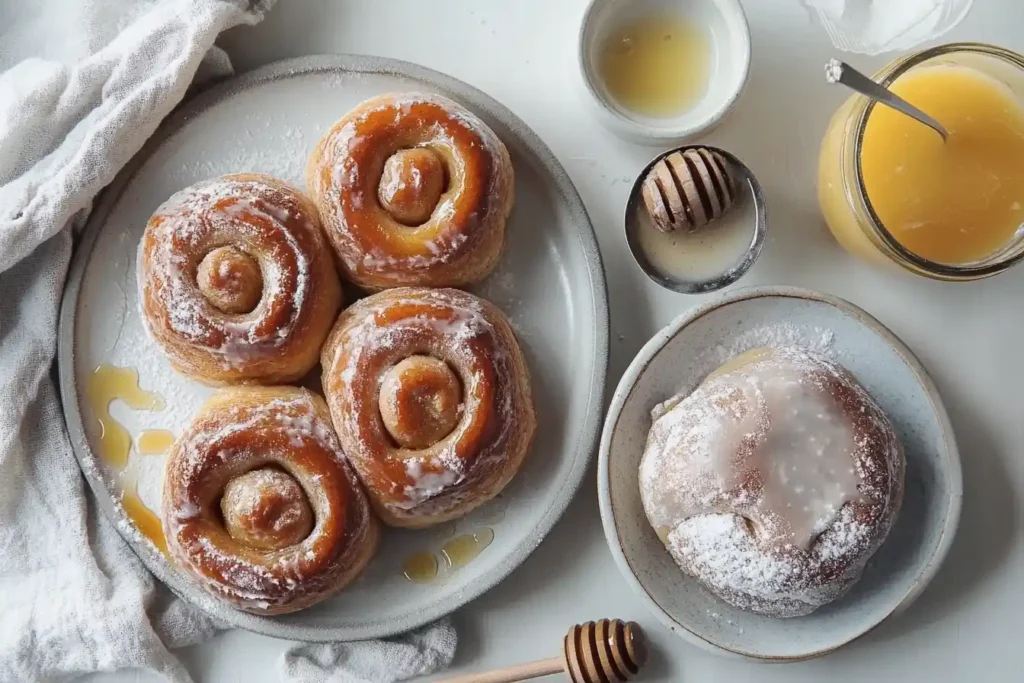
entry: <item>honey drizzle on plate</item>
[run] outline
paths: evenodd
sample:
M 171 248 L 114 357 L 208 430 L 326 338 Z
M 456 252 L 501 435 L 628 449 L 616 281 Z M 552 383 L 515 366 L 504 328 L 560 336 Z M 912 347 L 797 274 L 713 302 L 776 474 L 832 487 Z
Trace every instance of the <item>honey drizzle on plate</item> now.
M 137 489 L 132 491 L 124 490 L 122 496 L 121 503 L 126 514 L 141 534 L 150 540 L 163 554 L 167 555 L 167 546 L 160 519 L 157 515 L 144 504 L 138 495 Z
M 484 527 L 472 533 L 457 536 L 444 543 L 439 552 L 441 563 L 438 562 L 438 556 L 429 551 L 417 552 L 407 557 L 403 563 L 403 574 L 407 580 L 417 583 L 429 583 L 439 578 L 444 578 L 464 567 L 481 553 L 493 542 L 495 535 L 493 529 Z
M 155 430 L 145 430 L 139 434 L 136 440 L 136 449 L 139 454 L 146 455 L 156 455 L 164 453 L 169 450 L 175 439 L 174 435 L 171 431 L 157 429 Z
M 86 394 L 89 403 L 101 426 L 100 436 L 96 444 L 99 457 L 116 471 L 121 472 L 127 464 L 132 444 L 132 436 L 125 427 L 110 414 L 110 406 L 116 400 L 120 400 L 133 410 L 159 411 L 163 409 L 165 404 L 160 394 L 140 389 L 138 371 L 132 367 L 119 367 L 111 365 L 99 365 L 87 379 Z M 163 554 L 167 555 L 167 545 L 159 516 L 145 505 L 138 494 L 137 485 L 128 486 L 122 479 L 121 505 L 126 515 L 140 533 L 154 544 Z M 136 452 L 145 455 L 154 455 L 166 452 L 174 440 L 174 436 L 169 430 L 142 430 L 136 442 Z
M 425 551 L 409 555 L 403 563 L 403 574 L 407 580 L 417 583 L 428 583 L 432 581 L 437 577 L 438 571 L 438 563 L 433 553 Z
M 110 365 L 100 365 L 88 378 L 86 392 L 90 404 L 101 426 L 101 432 L 97 445 L 100 457 L 111 466 L 120 469 L 126 465 L 132 441 L 128 430 L 110 415 L 110 406 L 113 401 L 120 400 L 133 409 L 153 411 L 162 410 L 164 406 L 163 400 L 158 394 L 143 390 L 139 387 L 137 369 L 130 367 L 118 367 Z
M 441 554 L 447 571 L 454 571 L 463 567 L 476 557 L 494 541 L 494 531 L 489 528 L 482 528 L 474 533 L 461 535 L 454 538 L 445 543 L 441 550 Z

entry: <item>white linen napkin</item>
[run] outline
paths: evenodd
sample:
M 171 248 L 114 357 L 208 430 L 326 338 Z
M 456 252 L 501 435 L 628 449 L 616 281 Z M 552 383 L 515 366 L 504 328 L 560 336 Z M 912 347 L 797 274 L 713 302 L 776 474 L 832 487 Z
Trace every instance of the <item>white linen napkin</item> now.
M 97 510 L 87 493 L 68 440 L 52 370 L 56 344 L 57 313 L 73 245 L 71 226 L 83 223 L 95 194 L 107 185 L 184 95 L 194 78 L 226 75 L 231 69 L 225 54 L 212 46 L 218 32 L 237 24 L 258 22 L 274 0 L 123 0 L 0 2 L 0 681 L 55 681 L 90 672 L 132 667 L 149 669 L 176 683 L 187 683 L 191 677 L 169 650 L 212 636 L 218 624 L 159 585 Z M 392 641 L 292 646 L 278 666 L 284 681 L 393 682 L 448 666 L 455 651 L 455 632 L 444 622 Z

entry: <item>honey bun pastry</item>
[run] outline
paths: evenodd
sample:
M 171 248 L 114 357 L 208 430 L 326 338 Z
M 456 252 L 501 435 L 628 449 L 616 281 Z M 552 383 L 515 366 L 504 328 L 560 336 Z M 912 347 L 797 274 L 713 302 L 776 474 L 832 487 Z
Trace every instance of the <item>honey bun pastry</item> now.
M 322 398 L 304 389 L 289 387 L 233 387 L 218 391 L 201 409 L 183 435 L 175 443 L 168 455 L 162 505 L 163 528 L 172 560 L 212 595 L 248 613 L 271 615 L 296 611 L 321 601 L 351 582 L 374 555 L 381 532 L 357 479 L 345 459 Z
M 357 285 L 372 291 L 399 286 L 415 285 L 439 287 L 464 286 L 484 279 L 497 265 L 504 245 L 506 222 L 513 203 L 514 177 L 508 150 L 489 127 L 461 105 L 438 95 L 412 93 L 382 95 L 366 101 L 340 119 L 319 142 L 307 166 L 307 188 L 316 205 L 345 276 Z
M 888 536 L 902 501 L 905 463 L 902 447 L 891 422 L 874 400 L 847 370 L 830 359 L 796 348 L 751 350 L 717 370 L 690 394 L 678 396 L 655 408 L 653 424 L 639 470 L 641 500 L 649 520 L 680 568 L 732 606 L 769 616 L 788 617 L 805 615 L 845 594 L 859 579 L 868 560 Z
M 341 443 L 383 521 L 393 526 L 418 528 L 458 518 L 497 495 L 518 471 L 532 443 L 536 425 L 527 365 L 506 316 L 492 304 L 463 291 L 451 289 L 397 288 L 374 294 L 343 311 L 322 352 L 323 385 Z
M 303 376 L 316 364 L 320 347 L 341 304 L 341 287 L 314 206 L 300 191 L 267 175 L 239 174 L 202 181 L 175 194 L 159 207 L 146 226 L 138 255 L 138 278 L 142 315 L 147 328 L 179 372 L 209 384 L 244 383 L 269 384 L 287 383 Z

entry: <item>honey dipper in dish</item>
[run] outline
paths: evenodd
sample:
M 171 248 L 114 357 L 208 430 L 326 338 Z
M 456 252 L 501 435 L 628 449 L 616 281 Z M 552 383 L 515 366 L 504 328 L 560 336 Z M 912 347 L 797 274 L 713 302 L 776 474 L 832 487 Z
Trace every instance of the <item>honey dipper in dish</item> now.
M 736 198 L 736 185 L 735 172 L 730 163 L 720 154 L 710 149 L 697 147 L 678 150 L 663 157 L 650 169 L 642 185 L 642 194 L 645 207 L 655 226 L 663 232 L 698 230 L 719 217 L 731 208 Z
M 751 350 L 716 370 L 688 396 L 677 396 L 658 406 L 639 470 L 641 497 L 647 517 L 680 568 L 733 606 L 769 616 L 786 617 L 805 615 L 845 594 L 858 580 L 868 560 L 887 537 L 902 500 L 905 463 L 902 446 L 889 419 L 873 399 L 846 369 L 829 359 L 796 348 Z

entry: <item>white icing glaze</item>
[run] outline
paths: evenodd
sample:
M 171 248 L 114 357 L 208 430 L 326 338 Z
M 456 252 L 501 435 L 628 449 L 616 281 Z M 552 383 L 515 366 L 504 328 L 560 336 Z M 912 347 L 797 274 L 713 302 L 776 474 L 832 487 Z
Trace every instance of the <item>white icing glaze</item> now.
M 675 399 L 657 408 L 657 416 L 642 467 L 642 479 L 652 484 L 646 490 L 659 527 L 673 527 L 673 521 L 724 509 L 720 502 L 686 494 L 700 487 L 684 484 L 678 492 L 651 482 L 662 477 L 705 479 L 713 483 L 709 491 L 737 491 L 749 498 L 740 505 L 762 539 L 781 544 L 792 544 L 806 550 L 821 531 L 830 524 L 844 504 L 864 499 L 858 489 L 861 480 L 852 425 L 835 398 L 809 372 L 809 357 L 788 356 L 785 362 L 755 360 L 746 367 L 712 377 L 688 399 Z
M 428 290 L 430 299 L 444 306 L 449 318 L 445 321 L 419 314 L 384 326 L 377 325 L 377 309 L 368 306 L 347 328 L 343 344 L 336 345 L 334 358 L 325 360 L 325 366 L 335 379 L 330 382 L 329 399 L 345 408 L 334 411 L 335 422 L 350 457 L 358 470 L 361 460 L 372 461 L 375 448 L 369 445 L 387 443 L 385 458 L 400 461 L 412 484 L 402 488 L 402 499 L 388 505 L 404 510 L 422 507 L 435 500 L 441 510 L 454 506 L 464 494 L 461 485 L 469 475 L 466 463 L 458 454 L 457 448 L 479 407 L 476 387 L 482 380 L 481 371 L 473 370 L 476 362 L 470 341 L 482 337 L 497 338 L 497 333 L 479 300 L 461 292 L 452 297 L 453 290 Z M 461 380 L 463 400 L 458 423 L 448 435 L 429 448 L 419 451 L 395 447 L 378 432 L 368 433 L 355 407 L 361 400 L 354 378 L 368 370 L 375 357 L 398 353 L 393 362 L 397 363 L 411 332 L 424 329 L 439 340 L 437 346 L 444 349 L 446 360 Z M 497 433 L 488 439 L 488 446 L 472 456 L 472 469 L 485 473 L 506 457 L 504 447 L 514 423 L 514 392 L 506 385 L 497 395 L 495 404 Z M 514 371 L 508 352 L 501 342 L 491 346 L 494 362 L 493 372 L 509 377 Z M 389 300 L 388 306 L 422 306 L 431 300 L 397 297 Z M 336 361 L 344 349 L 345 363 Z M 376 398 L 369 407 L 376 409 Z
M 249 607 L 263 609 L 292 602 L 297 595 L 320 591 L 322 581 L 330 582 L 330 570 L 324 565 L 314 563 L 321 521 L 317 513 L 317 521 L 310 535 L 295 545 L 276 551 L 252 551 L 255 562 L 245 556 L 226 552 L 204 535 L 200 535 L 183 548 L 169 542 L 169 547 L 185 566 L 195 564 L 198 555 L 205 555 L 223 567 L 224 582 L 210 580 L 200 573 L 192 574 L 212 592 L 226 596 Z M 252 458 L 255 463 L 274 462 L 262 453 L 219 447 L 220 443 L 231 442 L 241 433 L 279 428 L 289 436 L 289 445 L 298 447 L 312 441 L 343 459 L 340 441 L 334 431 L 307 395 L 298 392 L 294 397 L 272 399 L 260 405 L 233 406 L 217 422 L 218 427 L 197 430 L 193 427 L 178 443 L 176 456 L 185 464 L 179 468 L 168 465 L 166 486 L 183 493 L 188 492 L 191 479 L 207 458 L 226 463 Z M 183 495 L 178 497 L 173 508 L 168 509 L 165 498 L 164 523 L 169 541 L 176 536 L 181 526 L 203 514 L 201 500 Z M 325 493 L 317 487 L 321 475 L 295 477 L 314 510 L 324 510 L 329 503 Z M 367 532 L 370 516 L 348 517 L 346 523 L 359 524 L 346 534 L 351 538 L 362 538 Z M 342 467 L 351 491 L 359 492 L 359 483 L 348 467 Z M 351 550 L 347 550 L 337 556 L 347 555 Z
M 290 209 L 252 196 L 252 186 L 259 181 L 239 181 L 228 178 L 216 178 L 184 189 L 170 197 L 153 215 L 174 217 L 148 229 L 155 245 L 148 259 L 138 258 L 139 268 L 146 261 L 150 273 L 140 271 L 139 285 L 160 287 L 169 325 L 173 331 L 193 345 L 219 357 L 225 368 L 237 368 L 254 358 L 259 358 L 286 343 L 292 332 L 304 317 L 303 308 L 312 286 L 309 256 L 285 224 L 292 216 Z M 264 292 L 259 305 L 250 313 L 238 316 L 224 316 L 214 309 L 199 290 L 185 254 L 173 248 L 175 237 L 198 249 L 212 231 L 235 234 L 237 243 L 257 259 L 263 278 Z M 279 262 L 255 247 L 260 235 L 248 218 L 249 214 L 262 217 L 282 239 L 289 264 L 294 266 L 296 277 L 293 287 L 283 286 L 284 273 Z M 283 305 L 290 307 L 290 316 L 279 328 L 262 332 L 268 313 Z M 210 328 L 223 332 L 223 342 L 217 346 L 209 346 L 204 339 Z M 307 218 L 304 230 L 315 233 L 318 228 Z M 148 316 L 142 314 L 148 330 L 150 323 Z M 219 210 L 212 210 L 219 203 L 223 204 Z
M 442 109 L 447 116 L 465 129 L 472 132 L 483 147 L 496 160 L 508 154 L 504 146 L 494 133 L 480 118 L 457 103 L 436 94 L 412 92 L 378 97 L 368 106 L 358 107 L 344 124 L 330 132 L 324 142 L 324 158 L 332 160 L 329 188 L 310 188 L 314 193 L 327 191 L 334 199 L 346 193 L 353 211 L 363 211 L 368 195 L 376 196 L 379 179 L 361 178 L 358 166 L 349 155 L 349 150 L 363 143 L 367 136 L 358 134 L 356 130 L 372 116 L 387 108 L 395 108 L 394 122 L 397 127 L 412 113 L 412 107 L 419 103 L 429 103 Z M 369 271 L 387 272 L 399 284 L 417 284 L 420 271 L 463 258 L 463 248 L 472 229 L 465 232 L 441 229 L 434 238 L 426 242 L 429 253 L 389 254 L 377 249 L 371 251 L 361 250 L 354 254 L 340 253 L 343 260 Z M 341 200 L 333 199 L 321 207 L 326 222 L 348 241 L 355 240 Z M 452 224 L 456 213 L 455 201 L 450 190 L 444 194 L 433 212 L 431 221 L 441 226 Z M 456 140 L 440 126 L 430 128 L 431 145 L 454 150 Z M 487 196 L 496 197 L 501 194 L 500 184 L 507 182 L 501 173 L 491 172 Z M 423 181 L 417 170 L 413 175 L 414 185 Z M 405 184 L 393 179 L 390 189 L 396 189 Z M 479 224 L 478 216 L 474 213 L 470 218 L 473 225 Z M 474 141 L 469 145 L 474 148 L 478 143 Z
M 639 474 L 642 501 L 649 520 L 681 567 L 714 589 L 728 601 L 745 608 L 781 616 L 804 614 L 844 593 L 856 579 L 868 557 L 887 534 L 902 483 L 902 453 L 891 425 L 869 395 L 836 363 L 796 348 L 756 349 L 728 363 L 687 396 L 677 396 L 656 407 Z M 853 513 L 858 508 L 869 511 L 860 519 Z

